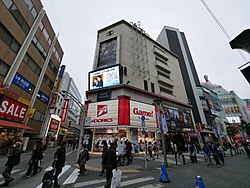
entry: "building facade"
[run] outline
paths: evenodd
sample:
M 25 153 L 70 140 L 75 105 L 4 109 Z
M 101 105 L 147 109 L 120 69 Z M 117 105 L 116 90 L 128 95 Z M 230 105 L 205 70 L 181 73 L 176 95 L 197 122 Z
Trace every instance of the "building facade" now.
M 193 118 L 191 107 L 188 103 L 185 89 L 177 56 L 149 37 L 139 25 L 122 20 L 98 31 L 97 41 L 93 69 L 89 74 L 89 89 L 86 94 L 88 100 L 86 103 L 87 115 L 85 125 L 85 133 L 91 142 L 92 150 L 98 150 L 98 146 L 101 140 L 106 140 L 110 142 L 118 139 L 128 139 L 135 145 L 143 141 L 143 137 L 144 133 L 147 141 L 158 141 L 160 125 L 158 117 L 160 112 L 163 118 L 162 121 L 165 126 L 166 137 L 169 145 L 171 141 L 178 141 L 184 146 L 186 141 L 193 137 L 198 138 L 194 133 Z M 161 102 L 158 106 L 156 100 Z M 147 132 L 142 132 L 144 127 Z
M 56 39 L 55 33 L 40 1 L 22 0 L 23 1 L 4 0 L 0 0 L 0 47 L 1 51 L 0 56 L 0 77 L 2 101 L 1 105 L 0 138 L 1 146 L 10 139 L 14 140 L 20 137 L 24 137 L 24 143 L 26 146 L 29 139 L 32 146 L 34 139 L 39 137 L 43 124 L 45 114 L 56 78 L 63 56 L 63 51 L 59 43 Z M 19 115 L 11 108 L 15 108 Z M 12 125 L 15 121 L 15 126 Z M 22 109 L 20 112 L 18 109 Z

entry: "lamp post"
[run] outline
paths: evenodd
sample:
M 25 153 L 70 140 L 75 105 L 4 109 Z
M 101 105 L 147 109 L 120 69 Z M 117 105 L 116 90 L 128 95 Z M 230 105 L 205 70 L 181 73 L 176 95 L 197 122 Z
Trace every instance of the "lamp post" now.
M 162 149 L 164 157 L 164 164 L 167 168 L 168 167 L 167 156 L 166 147 L 165 140 L 165 136 L 163 131 L 162 120 L 161 112 L 162 110 L 162 101 L 158 99 L 157 99 L 153 101 L 156 105 L 159 111 L 158 113 L 159 113 L 158 117 L 161 133 L 162 145 Z
M 82 141 L 83 135 L 83 131 L 85 119 L 85 114 L 86 112 L 85 105 L 83 105 L 80 101 L 67 91 L 66 90 L 62 90 L 61 93 L 68 95 L 66 96 L 68 97 L 74 101 L 79 106 L 81 110 L 80 117 L 81 117 L 80 126 L 80 133 L 78 147 L 76 156 L 76 160 L 77 160 L 80 153 Z

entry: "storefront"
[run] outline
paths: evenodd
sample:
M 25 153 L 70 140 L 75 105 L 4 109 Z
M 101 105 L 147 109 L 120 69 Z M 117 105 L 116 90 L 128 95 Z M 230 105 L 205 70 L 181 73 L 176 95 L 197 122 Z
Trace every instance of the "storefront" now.
M 157 139 L 157 130 L 159 130 L 157 123 L 155 109 L 154 105 L 147 104 L 135 101 L 131 101 L 129 97 L 120 96 L 117 100 L 102 101 L 104 102 L 89 103 L 87 109 L 87 116 L 90 120 L 90 124 L 87 126 L 85 126 L 85 132 L 90 129 L 89 134 L 92 138 L 91 145 L 92 145 L 91 150 L 94 151 L 101 151 L 101 144 L 102 140 L 106 140 L 108 143 L 116 141 L 121 139 L 124 140 L 128 140 L 138 148 L 138 144 L 142 138 L 142 124 L 141 117 L 144 116 L 145 118 L 145 128 L 147 132 L 145 136 L 147 141 L 153 141 Z
M 23 129 L 32 131 L 33 129 L 27 126 L 22 123 L 23 122 L 26 115 L 29 106 L 23 103 L 19 102 L 20 98 L 12 92 L 12 98 L 2 94 L 2 99 L 0 107 L 0 155 L 5 154 L 6 154 L 7 150 L 6 147 L 8 148 L 11 142 L 16 140 L 19 139 L 23 139 L 22 137 Z

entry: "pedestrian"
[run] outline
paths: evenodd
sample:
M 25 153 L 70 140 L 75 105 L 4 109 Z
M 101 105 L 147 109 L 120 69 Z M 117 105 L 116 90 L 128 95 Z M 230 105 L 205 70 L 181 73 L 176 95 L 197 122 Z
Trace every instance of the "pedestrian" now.
M 188 145 L 189 154 L 191 163 L 197 163 L 197 160 L 195 147 L 193 143 L 191 142 L 189 142 Z
M 104 174 L 105 170 L 105 163 L 103 159 L 104 156 L 108 148 L 108 145 L 106 140 L 102 140 L 102 157 L 101 155 L 102 160 L 101 162 L 102 168 L 101 173 L 98 175 L 101 176 Z
M 153 151 L 153 147 L 151 142 L 149 142 L 148 145 L 148 153 L 149 157 L 153 159 L 154 161 L 155 159 L 154 158 Z
M 5 165 L 5 169 L 2 174 L 3 178 L 4 176 L 5 181 L 4 183 L 0 185 L 1 186 L 8 186 L 10 182 L 14 180 L 15 179 L 11 177 L 11 172 L 14 166 L 18 165 L 20 163 L 21 157 L 21 140 L 18 140 L 15 144 L 11 146 L 11 150 L 12 150 L 8 155 L 8 159 Z
M 60 185 L 58 183 L 58 177 L 60 173 L 61 173 L 63 168 L 65 164 L 66 157 L 65 150 L 66 145 L 66 141 L 63 141 L 60 145 L 60 146 L 57 150 L 54 155 L 54 161 L 52 165 L 55 169 L 55 175 L 53 177 L 54 183 L 54 187 L 60 187 Z
M 110 146 L 104 154 L 103 159 L 105 165 L 106 173 L 106 183 L 105 188 L 110 188 L 111 184 L 112 176 L 112 170 L 117 168 L 116 152 L 114 147 L 114 143 L 110 143 Z
M 25 175 L 25 176 L 21 177 L 24 179 L 29 178 L 31 174 L 33 168 L 34 166 L 34 170 L 33 175 L 35 176 L 37 173 L 38 169 L 38 165 L 39 161 L 43 158 L 43 149 L 40 141 L 37 141 L 36 145 L 33 146 L 32 155 L 29 163 L 29 167 Z
M 124 154 L 125 146 L 123 140 L 120 140 L 118 146 L 118 162 L 120 165 L 124 165 Z
M 130 143 L 127 139 L 125 143 L 126 145 L 125 149 L 126 153 L 127 163 L 125 164 L 129 165 L 131 161 L 131 165 L 132 163 L 132 146 L 131 141 Z
M 85 167 L 86 162 L 89 160 L 89 153 L 87 147 L 87 145 L 83 145 L 83 147 L 78 159 L 78 163 L 80 168 L 80 172 L 79 170 L 80 175 L 83 174 L 83 175 L 87 175 L 88 173 L 87 169 Z
M 207 143 L 202 147 L 202 152 L 203 150 L 205 160 L 207 164 L 207 166 L 213 165 L 212 164 L 211 157 L 211 147 L 209 142 L 205 142 Z
M 159 144 L 158 146 L 157 142 L 154 142 L 153 146 L 154 156 L 158 157 L 156 158 L 159 159 Z
M 217 144 L 213 143 L 212 146 L 212 151 L 211 149 L 213 157 L 216 163 L 217 167 L 221 167 L 221 164 L 219 158 L 219 152 Z

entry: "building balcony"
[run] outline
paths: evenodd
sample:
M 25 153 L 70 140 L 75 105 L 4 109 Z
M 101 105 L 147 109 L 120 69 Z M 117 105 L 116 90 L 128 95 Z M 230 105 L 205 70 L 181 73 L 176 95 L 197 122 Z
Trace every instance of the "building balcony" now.
M 171 89 L 175 86 L 174 85 L 173 81 L 161 75 L 157 75 L 157 77 L 158 83 L 162 85 L 168 87 L 166 88 Z
M 167 61 L 169 60 L 169 59 L 166 53 L 162 50 L 156 47 L 154 47 L 153 51 L 155 54 L 156 55 Z
M 161 70 L 168 73 L 172 73 L 171 72 L 170 69 L 169 71 L 170 67 L 158 60 L 155 60 L 155 66 Z

